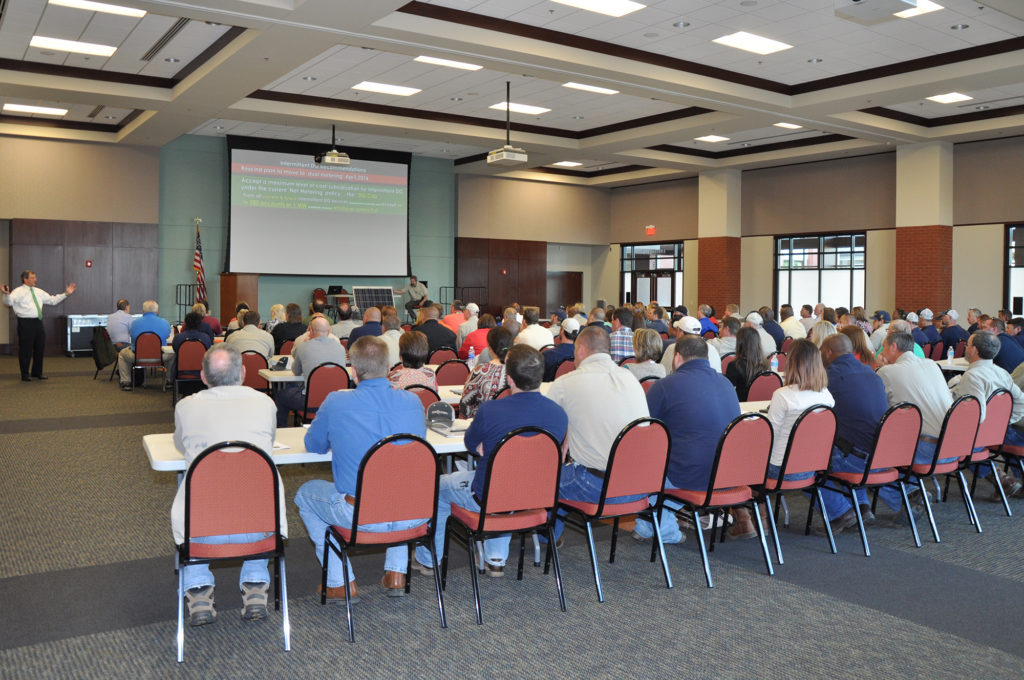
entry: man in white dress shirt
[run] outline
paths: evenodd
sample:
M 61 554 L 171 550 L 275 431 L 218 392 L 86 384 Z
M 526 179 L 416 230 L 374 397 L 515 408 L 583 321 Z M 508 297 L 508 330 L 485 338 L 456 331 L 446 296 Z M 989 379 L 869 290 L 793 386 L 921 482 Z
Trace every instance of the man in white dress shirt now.
M 523 325 L 519 333 L 514 340 L 515 344 L 525 344 L 539 350 L 544 346 L 552 344 L 552 339 L 550 331 L 539 324 L 539 316 L 540 312 L 538 307 L 528 306 L 523 308 Z
M 36 286 L 37 277 L 35 271 L 27 270 L 21 273 L 22 285 L 12 291 L 7 284 L 0 286 L 4 304 L 12 307 L 17 318 L 17 329 L 21 380 L 27 382 L 34 378 L 38 380 L 45 380 L 43 373 L 43 359 L 45 347 L 45 330 L 42 320 L 42 305 L 57 305 L 76 290 L 76 283 L 67 285 L 63 294 L 51 295 Z

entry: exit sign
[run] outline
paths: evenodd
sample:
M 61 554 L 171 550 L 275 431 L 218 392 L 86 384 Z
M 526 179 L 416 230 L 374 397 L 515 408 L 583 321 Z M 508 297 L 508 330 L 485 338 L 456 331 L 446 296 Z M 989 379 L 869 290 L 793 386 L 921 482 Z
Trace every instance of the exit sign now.
M 647 225 L 644 227 L 646 236 L 652 236 L 656 235 L 656 225 Z

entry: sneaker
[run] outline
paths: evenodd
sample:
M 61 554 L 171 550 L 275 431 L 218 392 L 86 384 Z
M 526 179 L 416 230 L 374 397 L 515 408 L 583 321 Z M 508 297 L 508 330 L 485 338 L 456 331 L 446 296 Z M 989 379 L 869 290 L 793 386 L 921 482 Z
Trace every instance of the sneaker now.
M 412 565 L 413 569 L 417 571 L 425 576 L 434 577 L 434 570 L 432 567 L 424 565 L 413 559 Z
M 489 577 L 494 578 L 503 578 L 505 574 L 504 573 L 504 565 L 495 565 L 488 563 L 486 565 L 486 572 Z
M 344 601 L 345 597 L 345 589 L 343 585 L 338 587 L 328 587 L 326 599 L 329 601 Z M 350 604 L 357 604 L 360 600 L 356 583 L 353 579 L 349 584 L 350 590 Z M 317 587 L 317 596 L 320 597 L 322 593 L 322 588 L 319 584 Z
M 185 596 L 191 626 L 199 626 L 213 623 L 216 619 L 216 611 L 214 607 L 214 587 L 210 585 L 187 590 Z
M 261 582 L 245 582 L 241 584 L 242 601 L 243 605 L 242 618 L 245 620 L 259 620 L 267 618 L 267 611 L 269 584 Z

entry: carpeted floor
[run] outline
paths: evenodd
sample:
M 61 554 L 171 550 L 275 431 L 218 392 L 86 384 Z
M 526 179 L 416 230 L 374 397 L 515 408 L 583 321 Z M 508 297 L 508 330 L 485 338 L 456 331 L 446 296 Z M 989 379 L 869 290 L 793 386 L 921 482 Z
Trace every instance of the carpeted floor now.
M 264 622 L 247 623 L 238 618 L 237 567 L 216 568 L 219 618 L 215 625 L 186 631 L 185 664 L 174 663 L 175 590 L 169 521 L 175 474 L 150 471 L 140 444 L 143 434 L 173 430 L 171 395 L 154 386 L 125 394 L 103 374 L 94 382 L 91 359 L 49 358 L 46 382 L 20 383 L 15 358 L 0 356 L 0 442 L 2 515 L 0 530 L 0 678 L 301 677 L 554 677 L 815 678 L 1022 678 L 1024 612 L 1022 500 L 1012 500 L 1015 517 L 1006 518 L 1001 506 L 978 500 L 984 534 L 969 526 L 957 492 L 935 509 L 943 542 L 936 544 L 924 530 L 922 549 L 915 548 L 908 529 L 871 527 L 872 558 L 864 558 L 856 532 L 838 536 L 839 555 L 829 553 L 826 540 L 797 531 L 807 502 L 792 497 L 793 527 L 782 531 L 785 563 L 769 578 L 755 540 L 718 545 L 710 560 L 716 587 L 706 588 L 695 540 L 667 548 L 675 589 L 665 589 L 659 565 L 647 562 L 648 548 L 622 535 L 615 564 L 601 563 L 606 603 L 597 603 L 583 536 L 569 531 L 561 553 L 569 612 L 559 612 L 553 577 L 528 564 L 524 578 L 482 579 L 484 626 L 475 625 L 467 561 L 455 553 L 445 598 L 450 628 L 439 628 L 431 580 L 415 574 L 411 597 L 390 600 L 377 588 L 383 555 L 370 553 L 354 560 L 363 600 L 354 609 L 358 642 L 347 643 L 343 605 L 321 606 L 314 594 L 319 568 L 291 499 L 304 480 L 330 477 L 327 464 L 283 467 L 289 512 L 288 572 L 294 651 L 282 652 L 279 613 Z M 607 556 L 609 529 L 601 528 L 597 548 Z

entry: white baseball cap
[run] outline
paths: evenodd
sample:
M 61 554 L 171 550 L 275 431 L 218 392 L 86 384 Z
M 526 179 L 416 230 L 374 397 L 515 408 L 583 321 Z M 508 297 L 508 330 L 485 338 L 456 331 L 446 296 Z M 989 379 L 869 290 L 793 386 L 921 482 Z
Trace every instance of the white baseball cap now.
M 688 334 L 695 335 L 701 335 L 701 325 L 699 320 L 691 316 L 685 316 L 673 323 L 674 327 Z

